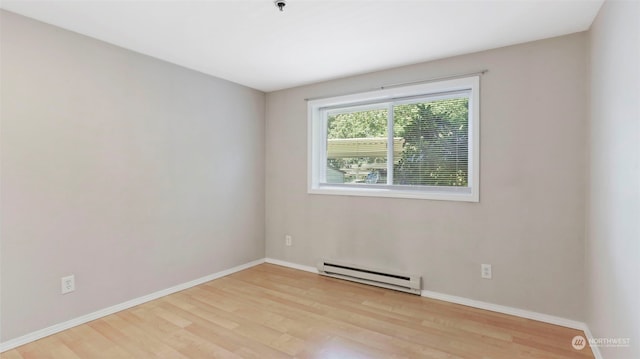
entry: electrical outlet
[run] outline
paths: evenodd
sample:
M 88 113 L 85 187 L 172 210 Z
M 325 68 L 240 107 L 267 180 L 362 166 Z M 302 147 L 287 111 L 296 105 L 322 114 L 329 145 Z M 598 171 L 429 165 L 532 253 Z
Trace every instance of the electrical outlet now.
M 292 246 L 292 236 L 290 235 L 285 235 L 285 245 L 288 246 Z
M 61 294 L 66 294 L 75 291 L 75 280 L 74 275 L 69 275 L 71 276 L 62 277 L 61 280 Z
M 491 264 L 481 264 L 481 277 L 485 279 L 492 279 L 492 268 Z

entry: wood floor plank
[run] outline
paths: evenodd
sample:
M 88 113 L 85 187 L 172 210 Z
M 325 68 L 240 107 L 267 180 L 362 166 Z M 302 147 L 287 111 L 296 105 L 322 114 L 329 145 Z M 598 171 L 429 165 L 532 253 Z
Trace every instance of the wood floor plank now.
M 24 359 L 24 357 L 16 350 L 11 350 L 0 354 L 0 358 L 5 359 Z
M 300 303 L 292 302 L 288 302 L 286 295 L 283 297 L 279 295 L 273 296 L 269 299 L 269 295 L 275 293 L 266 291 L 260 292 L 260 289 L 253 288 L 253 290 L 262 293 L 258 296 L 261 302 L 255 304 L 267 307 L 271 311 L 276 311 L 285 316 L 290 315 L 292 319 L 298 319 L 304 323 L 325 324 L 323 330 L 328 333 L 359 342 L 364 346 L 371 346 L 380 350 L 384 350 L 394 346 L 396 352 L 403 352 L 402 347 L 408 344 L 397 337 L 391 337 L 368 329 L 350 322 L 348 318 L 343 318 L 324 311 L 317 313 L 313 311 L 306 310 L 304 306 L 300 309 L 295 306 Z M 232 283 L 226 283 L 224 290 L 235 296 L 241 296 L 241 293 L 234 293 Z M 425 349 L 414 344 L 413 352 L 421 352 Z
M 263 264 L 70 329 L 3 353 L 2 359 L 178 358 L 449 358 L 490 359 L 539 358 L 552 359 L 593 358 L 589 347 L 579 352 L 571 347 L 571 337 L 585 334 L 580 331 L 526 319 L 340 280 L 269 264 Z
M 258 340 L 254 340 L 238 333 L 234 330 L 238 327 L 236 325 L 231 329 L 217 324 L 218 321 L 214 314 L 195 307 L 187 311 L 169 302 L 175 301 L 175 297 L 166 299 L 162 306 L 194 322 L 185 329 L 204 338 L 211 338 L 208 340 L 221 340 L 223 344 L 228 345 L 232 351 L 236 352 L 244 348 L 250 352 L 256 352 L 255 357 L 286 358 L 291 357 L 279 351 L 274 349 Z
M 336 304 L 327 305 L 306 296 L 296 290 L 291 291 L 291 287 L 268 281 L 260 282 L 261 299 L 270 298 L 277 298 L 276 302 L 280 302 L 291 308 L 300 305 L 304 306 L 311 303 L 315 309 L 321 309 L 323 316 L 349 325 L 347 338 L 365 343 L 373 341 L 376 345 L 388 344 L 397 351 L 407 347 L 407 342 L 414 344 L 412 349 L 413 355 L 423 354 L 424 348 L 419 345 L 427 341 L 431 348 L 466 357 L 475 357 L 476 353 L 464 352 L 459 348 L 452 348 L 448 346 L 446 338 L 441 338 L 441 333 L 434 331 L 429 336 L 423 337 L 423 332 L 412 330 L 406 327 L 399 331 L 392 325 L 387 322 L 377 321 L 370 317 L 362 316 L 347 310 Z M 417 297 L 403 293 L 389 292 L 390 295 L 400 295 L 403 300 L 420 299 Z M 234 283 L 230 282 L 225 285 L 225 290 L 230 290 L 234 287 Z M 341 281 L 337 283 L 341 286 L 349 286 L 353 283 Z M 235 287 L 239 291 L 247 290 L 246 286 Z

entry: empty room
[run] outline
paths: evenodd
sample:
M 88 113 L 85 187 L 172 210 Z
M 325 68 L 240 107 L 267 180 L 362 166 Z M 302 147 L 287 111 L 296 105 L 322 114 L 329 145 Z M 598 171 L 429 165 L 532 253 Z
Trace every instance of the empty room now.
M 1 359 L 172 358 L 575 358 L 640 359 L 640 1 L 597 0 L 409 1 L 398 0 L 64 1 L 1 0 L 0 5 L 0 355 Z

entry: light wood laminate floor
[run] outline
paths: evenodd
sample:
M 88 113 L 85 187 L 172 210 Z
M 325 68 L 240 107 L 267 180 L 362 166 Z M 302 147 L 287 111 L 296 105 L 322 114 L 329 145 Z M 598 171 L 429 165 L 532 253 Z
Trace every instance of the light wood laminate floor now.
M 539 322 L 379 288 L 363 285 L 269 264 L 257 266 L 70 329 L 1 354 L 2 359 L 52 358 L 59 359 L 74 358 L 173 358 L 429 358 L 593 358 L 588 346 L 579 352 L 571 347 L 571 339 L 583 332 Z

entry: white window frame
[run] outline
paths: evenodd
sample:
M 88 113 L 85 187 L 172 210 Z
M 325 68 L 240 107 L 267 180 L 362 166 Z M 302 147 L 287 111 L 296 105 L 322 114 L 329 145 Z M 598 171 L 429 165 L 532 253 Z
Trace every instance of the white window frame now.
M 389 88 L 373 91 L 308 101 L 308 193 L 314 194 L 383 197 L 479 202 L 479 176 L 480 122 L 480 95 L 479 76 L 467 77 L 420 84 Z M 377 104 L 415 96 L 436 96 L 458 91 L 470 91 L 469 98 L 469 118 L 468 187 L 442 186 L 419 186 L 348 184 L 325 183 L 327 163 L 326 155 L 327 133 L 327 108 L 337 108 L 358 107 L 365 104 L 369 104 L 373 106 Z M 393 151 L 393 146 L 389 146 L 389 152 Z

